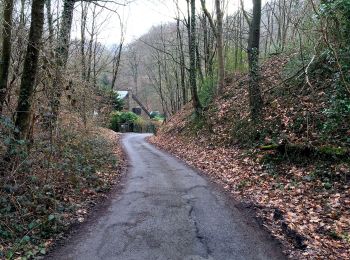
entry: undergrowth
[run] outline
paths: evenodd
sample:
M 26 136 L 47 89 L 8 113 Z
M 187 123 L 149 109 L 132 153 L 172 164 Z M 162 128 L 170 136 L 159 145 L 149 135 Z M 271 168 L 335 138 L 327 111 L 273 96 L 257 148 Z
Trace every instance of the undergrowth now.
M 29 152 L 26 144 L 18 144 L 16 149 L 12 151 L 12 161 L 7 163 L 6 172 L 1 172 L 0 185 L 0 258 L 12 259 L 21 256 L 25 260 L 40 254 L 45 254 L 48 246 L 52 243 L 52 238 L 60 236 L 72 223 L 77 221 L 77 213 L 86 209 L 99 192 L 107 191 L 111 186 L 114 173 L 113 169 L 117 163 L 117 159 L 112 151 L 113 144 L 102 136 L 91 131 L 82 131 L 68 127 L 61 129 L 60 138 L 52 144 L 48 139 L 40 138 L 35 141 Z M 10 122 L 7 127 L 11 128 Z

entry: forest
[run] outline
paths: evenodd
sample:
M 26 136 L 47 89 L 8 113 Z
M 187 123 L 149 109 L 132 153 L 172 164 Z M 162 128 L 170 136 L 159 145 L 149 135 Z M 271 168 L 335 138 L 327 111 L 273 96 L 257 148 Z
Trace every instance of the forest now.
M 255 214 L 266 230 L 280 242 L 287 257 L 291 259 L 349 259 L 350 252 L 350 0 L 154 0 L 169 6 L 171 20 L 155 24 L 146 32 L 130 41 L 127 37 L 128 24 L 122 10 L 133 4 L 152 1 L 92 0 L 0 0 L 0 259 L 31 259 L 44 256 L 78 223 L 84 223 L 99 202 L 108 200 L 111 192 L 119 185 L 128 166 L 129 157 L 122 142 L 125 130 L 154 133 L 148 142 L 180 159 L 200 171 Z M 104 43 L 102 36 L 110 17 L 117 17 L 119 24 L 111 36 L 117 44 Z M 120 97 L 120 92 L 127 92 L 126 97 Z M 136 112 L 141 103 L 140 113 Z

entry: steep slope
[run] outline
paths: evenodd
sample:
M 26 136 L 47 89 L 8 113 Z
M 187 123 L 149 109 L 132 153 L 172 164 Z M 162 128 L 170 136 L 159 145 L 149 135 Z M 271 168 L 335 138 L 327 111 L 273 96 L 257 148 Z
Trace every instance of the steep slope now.
M 261 85 L 264 96 L 264 117 L 259 126 L 254 126 L 249 119 L 248 94 L 247 90 L 248 76 L 244 74 L 233 75 L 228 78 L 224 95 L 215 99 L 206 109 L 202 119 L 193 118 L 190 103 L 168 121 L 151 142 L 183 159 L 188 163 L 203 171 L 233 194 L 235 199 L 257 209 L 257 214 L 269 230 L 284 243 L 286 250 L 291 257 L 314 259 L 344 259 L 350 257 L 349 234 L 350 229 L 349 152 L 349 121 L 346 117 L 331 128 L 327 128 L 333 119 L 326 114 L 332 109 L 334 92 L 329 75 L 323 75 L 318 72 L 316 67 L 309 71 L 312 77 L 308 85 L 303 80 L 305 71 L 301 69 L 290 69 L 293 57 L 280 57 L 269 59 L 262 67 Z

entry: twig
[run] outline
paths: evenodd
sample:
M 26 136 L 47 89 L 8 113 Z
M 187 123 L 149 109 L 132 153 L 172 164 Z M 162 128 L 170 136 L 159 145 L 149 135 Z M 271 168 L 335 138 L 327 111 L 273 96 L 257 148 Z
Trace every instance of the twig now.
M 316 56 L 315 53 L 312 58 L 308 64 L 305 69 L 305 75 L 307 84 L 313 89 L 313 87 L 309 79 L 309 76 L 308 71 Z
M 263 90 L 263 94 L 272 90 L 275 88 L 280 86 L 297 76 L 299 76 L 299 75 L 302 71 L 304 75 L 305 71 L 305 67 L 303 67 L 294 74 L 288 78 L 279 83 L 280 84 L 275 85 L 268 89 L 264 91 Z

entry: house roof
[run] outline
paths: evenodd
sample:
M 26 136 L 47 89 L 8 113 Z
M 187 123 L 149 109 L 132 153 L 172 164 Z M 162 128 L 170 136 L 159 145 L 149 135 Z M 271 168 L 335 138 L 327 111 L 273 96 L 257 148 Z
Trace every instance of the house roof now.
M 127 96 L 129 92 L 127 91 L 116 91 L 116 92 L 118 95 L 120 99 L 125 99 Z

